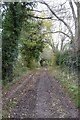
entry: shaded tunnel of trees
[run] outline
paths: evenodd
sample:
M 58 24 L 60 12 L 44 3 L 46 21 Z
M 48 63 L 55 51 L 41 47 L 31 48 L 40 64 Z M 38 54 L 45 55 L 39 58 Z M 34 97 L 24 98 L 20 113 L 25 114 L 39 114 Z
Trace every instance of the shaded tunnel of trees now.
M 20 60 L 21 67 L 33 68 L 34 67 L 34 63 L 37 64 L 40 64 L 40 62 L 42 67 L 42 61 L 40 57 L 40 55 L 43 51 L 44 47 L 45 49 L 46 44 L 49 44 L 51 47 L 55 57 L 55 64 L 59 66 L 67 66 L 70 68 L 74 69 L 79 72 L 80 70 L 80 43 L 79 45 L 80 39 L 80 3 L 75 2 L 77 9 L 77 19 L 76 17 L 73 6 L 72 1 L 70 0 L 70 2 L 69 2 L 72 12 L 75 25 L 75 34 L 74 36 L 70 27 L 66 22 L 64 19 L 60 18 L 52 8 L 45 2 L 40 2 L 40 4 L 44 4 L 48 9 L 51 12 L 52 16 L 46 17 L 43 14 L 41 17 L 34 14 L 34 8 L 36 8 L 38 2 L 31 1 L 23 2 L 3 2 L 1 6 L 2 10 L 1 15 L 2 13 L 2 77 L 3 83 L 11 82 L 14 78 L 14 69 L 16 69 L 16 65 Z M 67 35 L 65 31 L 64 32 L 60 31 L 55 32 L 50 29 L 52 24 L 45 21 L 48 20 L 53 20 L 53 16 L 65 25 L 69 32 Z M 57 32 L 62 34 L 64 35 L 62 39 L 61 48 L 61 50 L 58 50 L 57 46 L 58 44 L 56 46 L 49 41 L 51 38 L 51 34 L 57 33 Z M 68 38 L 69 36 L 70 40 L 69 45 L 68 44 L 68 49 L 63 49 L 63 43 L 66 35 Z M 46 26 L 46 31 L 43 32 L 43 26 Z M 50 33 L 50 35 L 49 36 L 46 34 Z M 38 65 L 36 65 L 37 68 Z

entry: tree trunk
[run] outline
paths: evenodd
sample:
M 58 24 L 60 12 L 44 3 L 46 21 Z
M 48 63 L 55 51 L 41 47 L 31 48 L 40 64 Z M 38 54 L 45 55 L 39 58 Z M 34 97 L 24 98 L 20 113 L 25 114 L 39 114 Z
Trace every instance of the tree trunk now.
M 78 21 L 78 51 L 80 51 L 80 3 L 78 3 L 77 8 Z

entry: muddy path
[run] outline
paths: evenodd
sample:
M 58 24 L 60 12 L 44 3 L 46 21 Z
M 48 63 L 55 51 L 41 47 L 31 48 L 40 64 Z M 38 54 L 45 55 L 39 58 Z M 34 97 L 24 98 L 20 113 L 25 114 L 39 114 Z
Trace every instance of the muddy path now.
M 30 84 L 28 83 L 24 85 L 24 83 L 23 86 L 24 86 L 23 89 L 25 89 L 25 93 L 24 91 L 23 95 L 14 108 L 10 109 L 10 117 L 13 118 L 74 118 L 78 117 L 78 111 L 70 100 L 68 96 L 66 96 L 66 95 L 61 87 L 61 86 L 55 79 L 51 77 L 48 71 L 49 70 L 43 70 L 39 72 L 38 73 L 38 74 L 33 75 L 31 78 L 31 82 Z M 16 91 L 20 88 L 21 86 L 16 89 Z M 30 87 L 29 88 L 29 89 L 26 88 Z

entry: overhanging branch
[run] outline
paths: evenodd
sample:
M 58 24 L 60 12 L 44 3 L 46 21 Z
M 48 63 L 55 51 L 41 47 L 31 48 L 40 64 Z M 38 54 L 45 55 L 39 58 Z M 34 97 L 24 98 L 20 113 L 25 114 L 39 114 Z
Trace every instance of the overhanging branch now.
M 50 7 L 46 2 L 42 1 L 43 2 L 38 2 L 45 5 L 48 7 L 48 8 L 56 18 L 60 21 L 64 23 L 64 24 L 68 29 L 71 35 L 72 39 L 74 38 L 73 35 L 73 33 L 69 25 L 62 19 L 56 15 L 56 14 Z
M 67 34 L 61 31 L 57 31 L 53 32 L 52 31 L 50 32 L 46 32 L 42 34 L 50 34 L 61 33 L 68 37 L 70 39 L 72 38 Z
M 52 19 L 52 17 L 41 17 L 28 14 L 28 16 L 39 19 Z

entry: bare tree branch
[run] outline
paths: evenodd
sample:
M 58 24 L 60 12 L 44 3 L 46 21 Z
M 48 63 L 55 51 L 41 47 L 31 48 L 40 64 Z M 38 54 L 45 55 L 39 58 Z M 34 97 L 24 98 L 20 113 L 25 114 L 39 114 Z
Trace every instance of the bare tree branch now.
M 29 11 L 41 12 L 40 13 L 49 11 L 47 10 L 41 10 L 33 9 Z
M 67 34 L 61 31 L 57 31 L 53 32 L 52 31 L 50 32 L 46 32 L 42 34 L 48 34 L 52 33 L 53 34 L 57 33 L 61 33 L 68 37 L 70 39 L 72 38 Z
M 55 17 L 59 20 L 64 23 L 64 24 L 68 29 L 71 34 L 72 40 L 74 38 L 73 35 L 73 33 L 69 25 L 62 19 L 56 15 L 56 14 L 50 7 L 46 2 L 43 1 L 39 3 L 45 4 Z
M 63 6 L 65 3 L 66 5 L 67 0 L 63 3 L 59 5 Z
M 52 19 L 54 17 L 41 17 L 28 14 L 28 16 L 39 19 Z
M 69 3 L 72 10 L 72 14 L 73 14 L 74 21 L 76 21 L 76 16 L 73 5 L 71 0 L 69 2 Z

